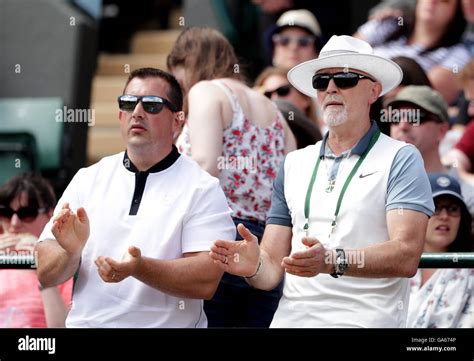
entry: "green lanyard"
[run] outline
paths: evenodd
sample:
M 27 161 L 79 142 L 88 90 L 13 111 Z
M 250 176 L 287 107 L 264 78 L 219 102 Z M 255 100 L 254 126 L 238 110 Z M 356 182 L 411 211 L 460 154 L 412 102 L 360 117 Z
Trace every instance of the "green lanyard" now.
M 353 177 L 371 149 L 374 145 L 378 139 L 380 135 L 380 131 L 381 130 L 377 129 L 372 136 L 369 144 L 367 148 L 354 166 L 351 172 L 347 178 L 344 184 L 338 199 L 337 205 L 333 220 L 331 226 L 333 231 L 337 224 L 336 220 L 341 206 L 344 195 Z M 305 224 L 303 228 L 307 235 L 308 234 L 309 224 L 310 202 L 313 186 L 316 178 L 321 158 L 322 157 L 318 157 L 307 191 L 305 201 L 304 213 L 305 217 Z

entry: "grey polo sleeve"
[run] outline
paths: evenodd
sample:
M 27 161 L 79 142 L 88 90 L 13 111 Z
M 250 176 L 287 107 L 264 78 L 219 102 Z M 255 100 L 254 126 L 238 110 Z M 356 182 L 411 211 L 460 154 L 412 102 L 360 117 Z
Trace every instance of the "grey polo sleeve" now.
M 267 219 L 266 224 L 273 224 L 285 226 L 292 227 L 290 212 L 285 198 L 284 189 L 284 162 L 278 173 L 277 177 L 274 181 L 273 186 L 272 198 L 271 207 L 267 215 Z
M 418 150 L 412 145 L 407 145 L 400 149 L 393 160 L 389 176 L 387 190 L 386 211 L 394 209 L 408 209 L 421 212 L 430 217 L 434 211 L 434 206 L 431 188 L 429 180 L 425 170 L 423 160 Z

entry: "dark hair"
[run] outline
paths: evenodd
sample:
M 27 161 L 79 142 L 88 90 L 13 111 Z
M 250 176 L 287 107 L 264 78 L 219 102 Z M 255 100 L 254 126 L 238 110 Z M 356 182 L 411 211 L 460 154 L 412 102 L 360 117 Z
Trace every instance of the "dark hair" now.
M 455 202 L 456 204 L 460 206 L 462 210 L 460 223 L 456 237 L 452 243 L 448 247 L 447 252 L 469 252 L 473 251 L 472 226 L 472 217 L 464 202 L 459 199 L 459 198 L 448 195 L 444 195 Z
M 167 58 L 168 71 L 177 66 L 183 66 L 186 71 L 186 82 L 183 86 L 187 92 L 195 83 L 204 80 L 209 80 L 221 78 L 231 78 L 242 79 L 240 72 L 236 72 L 235 68 L 238 63 L 238 59 L 232 46 L 222 33 L 216 30 L 208 27 L 190 27 L 182 32 L 178 37 L 170 53 Z
M 408 57 L 402 56 L 398 56 L 390 59 L 400 66 L 401 70 L 402 68 L 403 76 L 400 85 L 423 85 L 432 86 L 430 81 L 422 67 L 413 59 Z
M 162 70 L 155 68 L 151 68 L 140 68 L 133 71 L 129 76 L 126 82 L 123 93 L 125 93 L 125 90 L 132 79 L 137 78 L 143 79 L 147 78 L 154 77 L 162 79 L 168 83 L 169 87 L 167 95 L 169 99 L 168 100 L 175 106 L 178 111 L 182 110 L 183 104 L 183 95 L 180 86 L 175 77 L 171 74 Z
M 0 189 L 0 204 L 8 206 L 14 199 L 24 193 L 26 194 L 27 198 L 28 206 L 40 208 L 47 208 L 48 210 L 54 208 L 56 204 L 56 196 L 50 183 L 44 178 L 39 175 L 32 173 L 24 173 L 10 178 Z
M 447 26 L 443 35 L 437 42 L 430 47 L 425 50 L 422 54 L 427 53 L 437 48 L 442 47 L 449 47 L 456 44 L 460 42 L 461 37 L 465 30 L 466 26 L 466 20 L 465 20 L 462 8 L 461 0 L 457 0 L 456 9 L 453 17 L 450 22 Z M 410 37 L 414 30 L 415 26 L 416 18 L 416 14 L 414 14 L 413 21 L 407 21 L 403 26 L 399 26 L 397 31 L 388 38 L 387 41 L 395 40 L 403 36 Z

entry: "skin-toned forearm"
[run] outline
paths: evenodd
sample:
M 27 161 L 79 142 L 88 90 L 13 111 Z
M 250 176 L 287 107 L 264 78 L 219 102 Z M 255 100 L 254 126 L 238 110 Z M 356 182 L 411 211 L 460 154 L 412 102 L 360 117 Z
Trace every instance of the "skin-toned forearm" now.
M 387 218 L 388 228 L 390 240 L 372 245 L 363 249 L 346 251 L 346 257 L 349 262 L 349 267 L 346 274 L 350 276 L 365 277 L 412 277 L 416 272 L 423 249 L 424 242 L 428 221 L 428 217 L 422 213 L 408 210 L 405 210 L 399 214 L 397 210 L 388 211 Z
M 132 275 L 137 279 L 149 286 L 176 297 L 190 298 L 195 299 L 211 299 L 216 290 L 223 273 L 210 259 L 207 252 L 174 260 L 159 260 L 146 257 L 142 257 L 137 269 Z
M 374 278 L 397 277 L 412 277 L 416 272 L 422 251 L 422 248 L 408 248 L 402 243 L 396 240 L 390 240 L 358 250 L 345 250 L 346 257 L 350 263 L 345 275 L 349 276 Z
M 248 284 L 255 288 L 268 291 L 273 289 L 280 283 L 283 278 L 284 274 L 284 270 L 281 264 L 281 260 L 272 259 L 268 253 L 264 250 L 262 248 L 260 256 L 262 260 L 262 264 L 256 276 L 246 280 Z
M 45 287 L 52 287 L 60 284 L 72 277 L 79 267 L 80 259 L 80 254 L 73 255 L 68 253 L 60 246 L 56 240 L 47 240 L 38 243 L 35 249 L 38 258 L 37 271 L 37 275 L 40 283 Z
M 290 227 L 271 224 L 265 228 L 265 232 L 260 247 L 260 256 L 262 260 L 262 265 L 257 275 L 251 279 L 247 279 L 247 282 L 253 287 L 264 290 L 271 290 L 277 286 L 280 283 L 284 276 L 284 269 L 281 264 L 284 257 L 289 255 L 291 248 L 291 241 L 292 231 Z
M 65 327 L 65 321 L 69 310 L 63 300 L 57 287 L 49 287 L 51 288 L 46 288 L 41 291 L 41 294 L 43 302 L 46 322 L 48 328 L 54 328 Z

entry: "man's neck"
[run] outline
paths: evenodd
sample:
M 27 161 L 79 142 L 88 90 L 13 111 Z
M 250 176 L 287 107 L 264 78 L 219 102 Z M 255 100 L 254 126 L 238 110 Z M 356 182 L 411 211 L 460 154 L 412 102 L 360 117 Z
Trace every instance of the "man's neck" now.
M 427 173 L 444 172 L 444 173 L 448 171 L 448 169 L 441 163 L 438 151 L 438 149 L 434 150 L 431 150 L 427 152 L 422 153 L 422 155 L 424 163 L 425 170 Z
M 146 171 L 153 166 L 164 159 L 165 157 L 169 155 L 172 150 L 172 145 L 164 147 L 150 149 L 147 147 L 135 147 L 127 146 L 127 152 L 128 156 L 131 161 L 140 172 Z
M 333 153 L 337 156 L 355 146 L 360 139 L 365 135 L 370 128 L 371 125 L 370 120 L 361 124 L 357 124 L 355 125 L 349 122 L 347 122 L 338 126 L 333 127 L 329 127 L 328 144 Z

